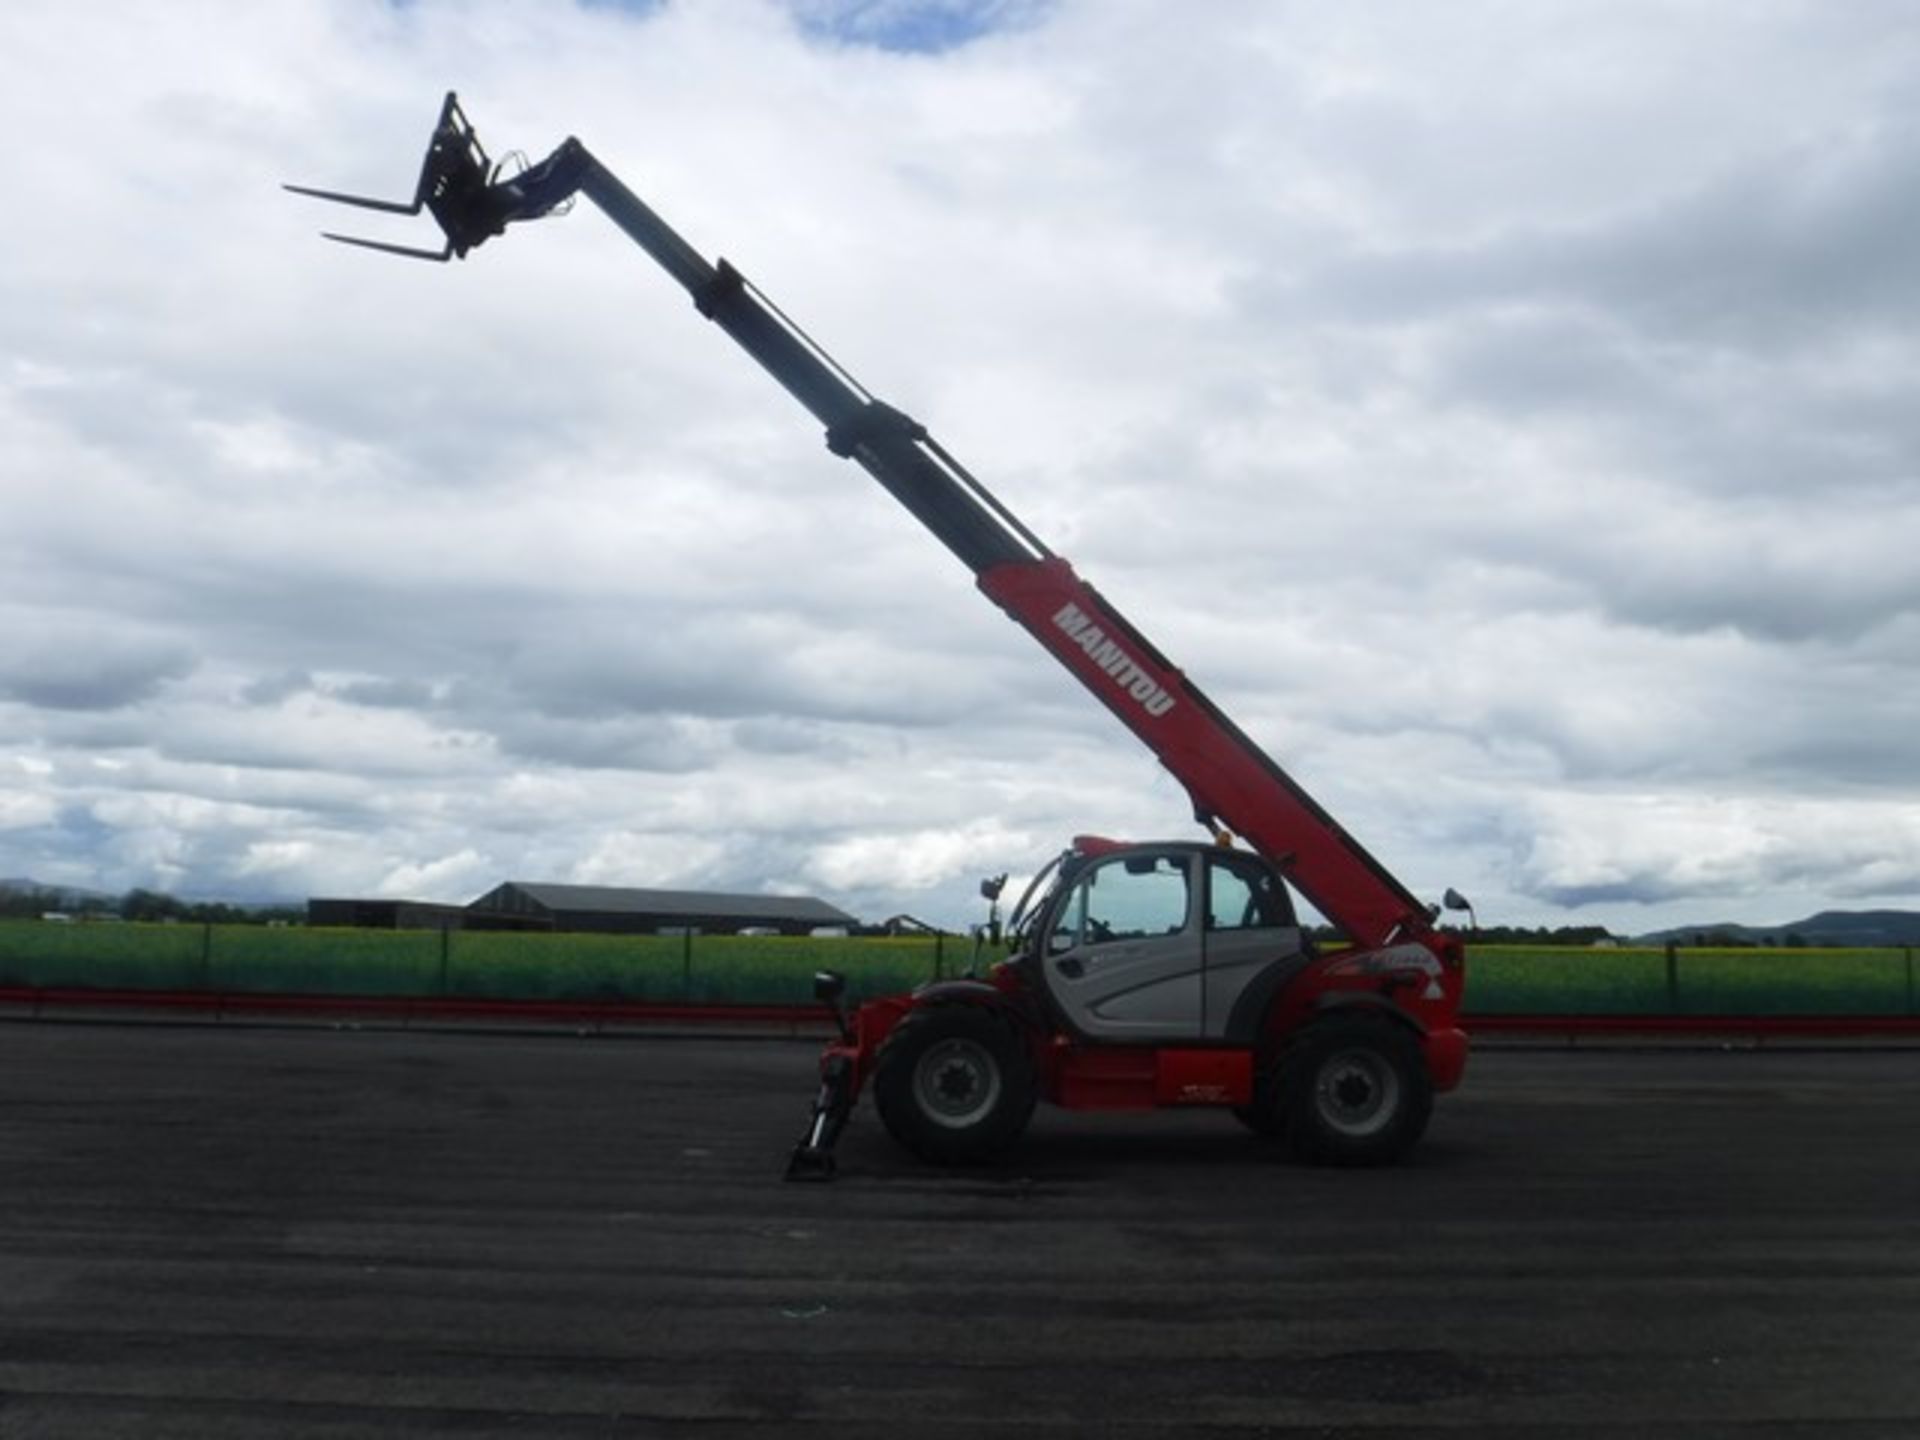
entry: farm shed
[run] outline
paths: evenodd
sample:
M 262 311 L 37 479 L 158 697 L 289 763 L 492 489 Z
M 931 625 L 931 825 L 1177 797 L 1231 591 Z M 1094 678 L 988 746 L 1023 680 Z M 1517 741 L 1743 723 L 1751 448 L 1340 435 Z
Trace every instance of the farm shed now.
M 674 932 L 733 933 L 752 929 L 801 936 L 818 929 L 855 928 L 855 918 L 816 898 L 513 882 L 504 883 L 467 906 L 467 929 L 537 929 L 636 934 Z
M 425 929 L 462 929 L 466 924 L 467 910 L 461 906 L 401 900 L 334 898 L 311 898 L 308 902 L 307 924 L 317 927 L 348 927 L 404 930 Z

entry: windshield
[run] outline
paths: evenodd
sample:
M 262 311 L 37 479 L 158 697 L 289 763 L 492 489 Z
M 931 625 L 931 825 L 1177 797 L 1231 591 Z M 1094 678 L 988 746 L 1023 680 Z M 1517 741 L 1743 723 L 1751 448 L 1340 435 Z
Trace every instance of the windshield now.
M 1050 954 L 1084 946 L 1176 935 L 1188 926 L 1191 887 L 1185 856 L 1131 854 L 1077 870 L 1072 894 L 1057 912 L 1047 943 Z
M 1072 849 L 1060 853 L 1037 873 L 1024 889 L 1009 918 L 1006 934 L 1010 949 L 1023 949 L 1028 932 L 1037 916 L 1046 910 L 1048 901 L 1069 869 L 1066 862 L 1079 858 Z

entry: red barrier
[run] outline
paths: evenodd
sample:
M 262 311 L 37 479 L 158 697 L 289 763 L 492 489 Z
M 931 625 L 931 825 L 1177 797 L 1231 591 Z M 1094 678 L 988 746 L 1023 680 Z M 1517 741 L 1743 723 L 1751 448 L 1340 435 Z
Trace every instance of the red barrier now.
M 1720 1035 L 1824 1037 L 1906 1036 L 1920 1038 L 1920 1016 L 1849 1016 L 1793 1015 L 1766 1016 L 1608 1015 L 1557 1016 L 1549 1015 L 1464 1016 L 1462 1023 L 1471 1035 L 1528 1034 L 1543 1033 L 1592 1036 L 1675 1035 Z

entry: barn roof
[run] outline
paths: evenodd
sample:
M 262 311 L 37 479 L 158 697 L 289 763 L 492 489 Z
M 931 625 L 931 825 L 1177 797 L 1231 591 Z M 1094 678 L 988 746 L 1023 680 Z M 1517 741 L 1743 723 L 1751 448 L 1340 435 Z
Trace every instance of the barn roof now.
M 826 926 L 857 924 L 854 917 L 814 897 L 741 894 L 521 882 L 506 882 L 474 905 L 496 903 L 501 892 L 510 889 L 552 912 L 705 917 L 722 915 L 747 921 L 780 920 Z

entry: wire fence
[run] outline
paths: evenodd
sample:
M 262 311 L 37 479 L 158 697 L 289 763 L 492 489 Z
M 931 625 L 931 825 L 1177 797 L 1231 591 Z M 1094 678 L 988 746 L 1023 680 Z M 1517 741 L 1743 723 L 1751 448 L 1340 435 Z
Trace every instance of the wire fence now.
M 1917 1015 L 1913 948 L 1666 948 L 1567 949 L 1552 947 L 1480 947 L 1469 950 L 1466 1011 L 1475 1015 L 1814 1017 L 1908 1017 Z
M 279 928 L 249 925 L 13 922 L 0 922 L 0 989 L 589 1003 L 795 1005 L 811 1003 L 811 975 L 823 967 L 843 972 L 855 1000 L 966 972 L 974 960 L 974 942 L 960 937 L 759 937 L 699 934 L 631 936 L 514 932 Z M 1598 948 L 1471 946 L 1465 1011 L 1470 1015 L 1911 1017 L 1917 1014 L 1913 948 L 1813 949 Z
M 949 936 L 851 938 L 711 935 L 615 935 L 447 930 L 388 930 L 199 924 L 60 923 L 0 921 L 0 988 L 514 1001 L 781 1005 L 811 1003 L 813 971 L 826 966 L 845 972 L 854 996 L 886 993 L 966 969 L 974 951 L 971 941 Z

